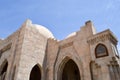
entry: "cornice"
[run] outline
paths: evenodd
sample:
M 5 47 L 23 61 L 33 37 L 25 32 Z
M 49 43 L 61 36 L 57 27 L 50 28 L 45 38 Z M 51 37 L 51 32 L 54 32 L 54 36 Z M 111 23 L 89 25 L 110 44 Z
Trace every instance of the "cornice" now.
M 109 30 L 106 30 L 102 32 L 96 34 L 91 37 L 88 38 L 87 42 L 91 45 L 92 45 L 101 41 L 102 42 L 107 41 L 105 40 L 110 40 L 113 44 L 117 44 L 118 41 L 114 34 L 108 29 Z

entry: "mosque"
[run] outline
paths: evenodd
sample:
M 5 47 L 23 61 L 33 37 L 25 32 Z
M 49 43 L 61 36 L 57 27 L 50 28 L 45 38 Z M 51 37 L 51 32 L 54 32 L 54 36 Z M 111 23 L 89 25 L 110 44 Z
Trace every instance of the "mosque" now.
M 97 33 L 95 27 L 94 27 L 92 22 L 90 21 L 85 22 L 85 25 L 81 27 L 78 31 L 74 32 L 69 35 L 63 40 L 57 40 L 53 35 L 51 31 L 50 31 L 45 27 L 37 24 L 33 24 L 31 20 L 26 20 L 18 30 L 6 38 L 4 39 L 0 39 L 0 80 L 120 80 L 120 60 L 117 48 L 117 45 L 118 41 L 115 35 L 108 29 L 101 32 Z

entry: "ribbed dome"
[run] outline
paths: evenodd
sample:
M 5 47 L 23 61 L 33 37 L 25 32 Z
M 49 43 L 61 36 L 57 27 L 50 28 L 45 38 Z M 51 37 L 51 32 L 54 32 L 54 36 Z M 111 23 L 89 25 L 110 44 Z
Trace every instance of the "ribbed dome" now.
M 36 24 L 32 24 L 32 27 L 36 29 L 36 31 L 37 29 L 39 33 L 48 38 L 54 38 L 53 34 L 45 27 L 41 25 Z

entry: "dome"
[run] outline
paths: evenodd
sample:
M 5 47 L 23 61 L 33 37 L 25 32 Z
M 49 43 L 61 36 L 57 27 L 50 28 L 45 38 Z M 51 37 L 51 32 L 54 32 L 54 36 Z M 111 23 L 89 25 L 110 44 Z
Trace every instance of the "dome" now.
M 32 24 L 32 27 L 36 29 L 36 31 L 37 29 L 39 33 L 48 38 L 54 38 L 53 34 L 45 27 L 41 25 L 36 24 Z
M 65 38 L 68 38 L 76 35 L 76 32 L 74 32 L 70 34 Z

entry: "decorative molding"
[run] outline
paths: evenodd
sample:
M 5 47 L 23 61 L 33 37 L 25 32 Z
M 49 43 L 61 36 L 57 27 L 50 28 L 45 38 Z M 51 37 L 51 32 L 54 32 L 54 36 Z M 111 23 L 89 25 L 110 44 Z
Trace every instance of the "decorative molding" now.
M 105 30 L 107 31 L 104 31 L 95 35 L 92 37 L 90 37 L 87 41 L 88 43 L 92 45 L 101 41 L 102 42 L 107 41 L 105 40 L 110 40 L 113 44 L 117 44 L 118 41 L 117 41 L 116 37 L 112 34 L 110 30 Z
M 116 65 L 117 66 L 118 65 L 119 67 L 119 64 L 116 58 L 114 57 L 112 57 L 112 60 L 110 62 L 111 65 Z
M 92 45 L 96 43 L 101 41 L 104 42 L 104 41 L 109 39 L 109 35 L 107 34 L 103 34 L 105 35 L 100 35 L 93 37 L 87 41 L 88 43 Z
M 68 42 L 70 43 L 67 43 L 63 45 L 60 46 L 61 49 L 68 47 L 73 45 L 73 42 Z

